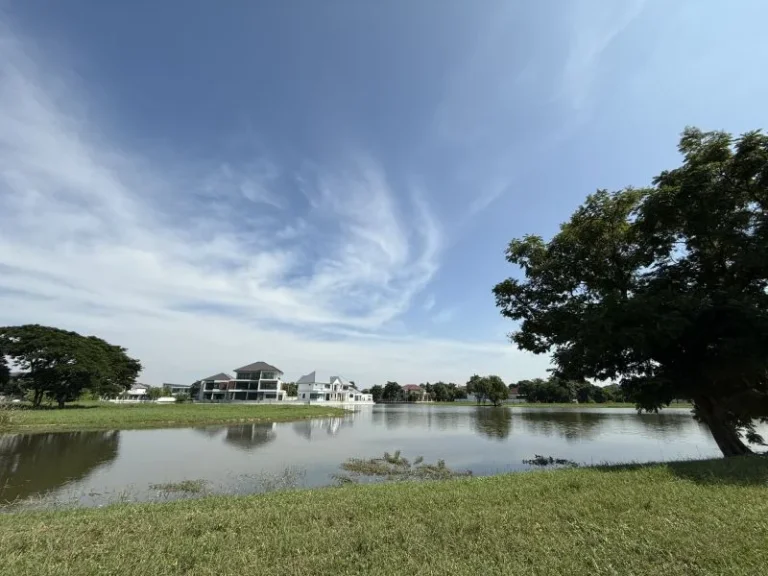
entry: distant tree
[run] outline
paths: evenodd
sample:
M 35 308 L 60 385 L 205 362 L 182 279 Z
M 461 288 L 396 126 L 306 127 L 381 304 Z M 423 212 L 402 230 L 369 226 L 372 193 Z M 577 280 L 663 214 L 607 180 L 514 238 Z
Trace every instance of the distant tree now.
M 768 136 L 756 130 L 735 138 L 731 134 L 686 128 L 678 142 L 683 164 L 656 176 L 651 187 L 610 192 L 600 189 L 583 203 L 550 241 L 531 235 L 510 241 L 506 259 L 523 270 L 524 278 L 511 277 L 495 286 L 496 303 L 502 314 L 519 324 L 511 339 L 523 350 L 550 355 L 558 375 L 569 379 L 620 380 L 622 390 L 641 409 L 655 411 L 677 398 L 691 398 L 695 416 L 706 424 L 724 456 L 740 455 L 752 452 L 742 440 L 760 442 L 754 423 L 768 419 L 768 143 Z
M 383 389 L 382 396 L 382 400 L 387 401 L 394 401 L 402 399 L 402 389 L 400 385 L 396 382 L 388 381 Z
M 286 392 L 286 396 L 293 397 L 298 396 L 298 385 L 292 381 L 288 383 L 283 383 L 283 388 Z
M 189 393 L 190 399 L 194 400 L 198 398 L 200 393 L 201 383 L 200 381 L 196 381 L 190 386 Z
M 501 406 L 509 396 L 509 390 L 507 386 L 499 376 L 493 375 L 483 377 L 486 398 L 495 406 Z
M 147 389 L 147 395 L 149 399 L 153 401 L 165 396 L 169 396 L 170 394 L 166 392 L 167 387 L 161 387 L 163 388 L 153 386 Z
M 466 384 L 466 394 L 476 394 L 476 388 L 477 384 L 481 381 L 481 377 L 476 374 L 472 375 Z
M 452 396 L 453 400 L 462 400 L 467 398 L 467 393 L 465 388 L 458 387 L 455 383 L 450 383 L 448 386 L 452 392 Z
M 443 382 L 438 382 L 432 386 L 433 399 L 438 402 L 444 402 L 453 401 L 454 399 L 453 391 Z
M 37 325 L 0 327 L 0 348 L 25 374 L 24 381 L 34 406 L 39 406 L 45 395 L 56 401 L 61 408 L 65 402 L 77 399 L 85 389 L 98 390 L 115 387 L 130 387 L 141 368 L 140 362 L 126 356 L 124 348 L 113 346 L 98 338 L 81 336 L 75 332 Z
M 375 385 L 370 388 L 370 393 L 374 402 L 378 402 L 382 400 L 383 394 L 383 387 L 379 385 Z

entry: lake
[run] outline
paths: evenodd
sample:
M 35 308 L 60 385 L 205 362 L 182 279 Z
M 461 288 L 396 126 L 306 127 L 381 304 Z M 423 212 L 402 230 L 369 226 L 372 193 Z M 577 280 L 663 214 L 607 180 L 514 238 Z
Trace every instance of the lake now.
M 634 410 L 589 408 L 568 409 L 504 408 L 440 405 L 380 405 L 361 408 L 345 417 L 274 424 L 256 424 L 146 430 L 97 431 L 0 435 L 0 501 L 31 502 L 36 505 L 75 504 L 91 506 L 120 501 L 168 500 L 182 496 L 157 485 L 188 480 L 205 480 L 207 493 L 252 493 L 288 486 L 313 487 L 332 484 L 341 463 L 352 457 L 369 458 L 400 450 L 407 457 L 423 456 L 430 463 L 442 458 L 454 470 L 470 470 L 475 476 L 530 469 L 523 461 L 537 454 L 569 459 L 584 464 L 655 461 L 715 457 L 720 454 L 707 429 L 693 420 L 688 409 L 668 409 L 659 414 L 637 414 Z

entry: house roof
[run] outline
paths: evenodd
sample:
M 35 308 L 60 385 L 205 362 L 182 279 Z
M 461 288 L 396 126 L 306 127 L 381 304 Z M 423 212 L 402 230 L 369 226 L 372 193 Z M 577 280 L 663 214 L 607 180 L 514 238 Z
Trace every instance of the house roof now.
M 323 383 L 323 384 L 332 383 L 337 380 L 342 384 L 350 386 L 357 390 L 356 386 L 342 377 L 337 375 L 331 375 L 316 371 L 314 371 L 302 376 L 296 381 L 296 384 L 300 384 Z
M 191 387 L 191 384 L 181 384 L 167 383 L 163 383 L 164 388 L 165 387 L 177 388 L 184 387 L 182 388 L 187 388 Z
M 232 377 L 224 373 L 218 373 L 216 375 L 201 379 L 201 381 L 227 381 L 232 380 Z
M 413 384 L 403 385 L 403 390 L 410 391 L 421 391 L 423 390 L 419 385 Z
M 278 372 L 283 375 L 283 373 L 280 369 L 265 362 L 259 361 L 233 370 L 236 372 L 263 371 L 271 371 Z

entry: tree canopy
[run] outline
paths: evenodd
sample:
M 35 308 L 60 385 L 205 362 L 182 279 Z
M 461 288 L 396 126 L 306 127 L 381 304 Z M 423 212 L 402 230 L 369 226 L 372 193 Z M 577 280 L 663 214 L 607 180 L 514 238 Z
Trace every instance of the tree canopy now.
M 130 388 L 141 369 L 140 362 L 128 356 L 124 348 L 112 345 L 94 336 L 84 337 L 77 333 L 56 328 L 37 325 L 0 327 L 0 350 L 25 374 L 20 381 L 25 391 L 29 393 L 34 405 L 39 405 L 44 397 L 48 396 L 62 406 L 65 402 L 77 399 L 84 390 L 88 389 L 97 394 L 112 394 Z
M 509 242 L 506 260 L 520 267 L 525 278 L 508 278 L 494 287 L 497 305 L 504 316 L 521 323 L 511 338 L 520 348 L 537 353 L 551 353 L 557 376 L 569 379 L 619 380 L 625 395 L 645 410 L 657 410 L 675 398 L 691 398 L 697 417 L 707 424 L 724 455 L 748 453 L 739 431 L 744 431 L 748 440 L 759 441 L 752 422 L 768 416 L 768 148 L 768 136 L 753 131 L 736 138 L 724 132 L 707 132 L 687 127 L 679 142 L 683 165 L 660 173 L 649 188 L 595 192 L 548 243 L 533 234 Z
M 509 389 L 500 377 L 495 375 L 483 376 L 473 375 L 467 383 L 467 388 L 471 389 L 476 398 L 478 403 L 489 401 L 496 406 L 501 405 L 509 396 Z

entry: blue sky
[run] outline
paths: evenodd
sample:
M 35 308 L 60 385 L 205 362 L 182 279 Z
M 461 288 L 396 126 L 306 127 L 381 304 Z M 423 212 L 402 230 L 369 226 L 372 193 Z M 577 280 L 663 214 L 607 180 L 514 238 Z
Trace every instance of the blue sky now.
M 39 322 L 98 335 L 125 346 L 145 363 L 144 382 L 188 381 L 260 359 L 278 365 L 290 380 L 314 369 L 331 371 L 368 385 L 394 379 L 404 383 L 443 380 L 463 382 L 474 372 L 499 374 L 507 381 L 544 375 L 549 360 L 517 351 L 504 336 L 515 327 L 497 314 L 491 293 L 493 285 L 515 271 L 503 259 L 508 240 L 530 232 L 550 237 L 586 195 L 596 189 L 646 185 L 656 173 L 677 163 L 676 138 L 685 125 L 738 132 L 766 126 L 768 40 L 760 25 L 768 20 L 768 4 L 760 0 L 726 3 L 716 0 L 568 0 L 539 2 L 431 0 L 378 2 L 357 0 L 265 2 L 0 0 L 0 324 Z

